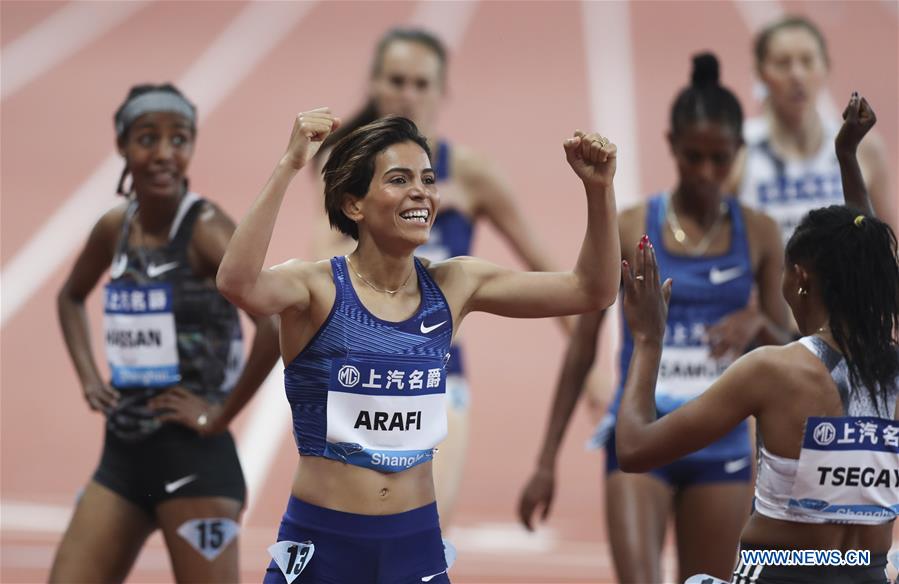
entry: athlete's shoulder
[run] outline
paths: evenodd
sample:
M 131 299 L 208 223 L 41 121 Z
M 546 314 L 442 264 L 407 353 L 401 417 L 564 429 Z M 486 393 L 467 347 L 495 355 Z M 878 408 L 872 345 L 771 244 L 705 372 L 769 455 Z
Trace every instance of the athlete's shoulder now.
M 492 177 L 495 172 L 494 164 L 485 156 L 465 146 L 453 145 L 450 154 L 450 165 L 454 177 L 463 180 L 474 181 Z
M 873 164 L 886 164 L 887 152 L 887 146 L 881 134 L 872 130 L 858 146 L 858 158 L 861 165 L 865 166 L 869 166 Z
M 622 246 L 626 245 L 628 250 L 635 245 L 637 240 L 646 232 L 646 219 L 648 208 L 648 201 L 644 200 L 619 212 L 618 219 L 619 232 Z
M 91 233 L 91 237 L 95 237 L 113 244 L 117 241 L 123 227 L 130 201 L 123 200 L 110 209 L 103 213 L 94 226 Z
M 332 277 L 332 271 L 330 259 L 314 261 L 301 260 L 293 258 L 269 268 L 269 269 L 289 276 L 299 278 L 309 282 L 320 281 L 326 278 L 329 282 Z
M 743 126 L 743 139 L 748 146 L 755 146 L 767 138 L 770 132 L 770 121 L 765 115 L 745 119 Z
M 743 217 L 744 222 L 751 241 L 773 246 L 779 250 L 782 248 L 783 243 L 781 239 L 780 229 L 777 223 L 770 215 L 759 209 L 755 209 L 742 203 L 738 203 L 739 209 Z
M 481 264 L 487 264 L 484 260 L 469 256 L 458 256 L 438 261 L 432 261 L 426 258 L 418 257 L 419 260 L 428 272 L 438 283 L 443 280 L 451 279 L 455 276 L 461 276 L 465 271 L 476 269 Z
M 203 199 L 196 204 L 200 205 L 196 222 L 194 228 L 194 234 L 200 233 L 213 232 L 222 234 L 229 239 L 236 228 L 236 225 L 232 218 L 226 213 L 215 203 L 208 199 Z
M 785 391 L 798 386 L 796 380 L 813 381 L 816 386 L 829 377 L 820 360 L 807 349 L 801 342 L 796 341 L 782 346 L 764 346 L 754 350 L 740 358 L 734 365 L 740 364 L 744 368 L 751 370 L 752 378 L 758 382 L 753 384 L 760 387 L 764 385 L 774 388 L 778 391 Z

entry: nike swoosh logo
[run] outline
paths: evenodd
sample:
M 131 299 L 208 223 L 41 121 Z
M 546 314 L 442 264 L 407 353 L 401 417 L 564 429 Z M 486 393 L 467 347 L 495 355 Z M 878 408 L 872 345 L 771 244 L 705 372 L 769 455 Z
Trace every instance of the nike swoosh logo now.
M 422 582 L 429 582 L 434 578 L 447 572 L 447 570 L 445 570 L 438 573 L 428 576 L 420 578 Z
M 724 465 L 724 471 L 729 474 L 733 474 L 746 467 L 750 465 L 750 457 L 747 456 L 736 460 L 726 462 Z
M 170 262 L 159 266 L 152 264 L 148 265 L 147 270 L 147 276 L 150 278 L 155 278 L 179 266 L 179 262 Z
M 164 486 L 165 492 L 169 494 L 173 493 L 182 487 L 197 479 L 197 474 L 192 474 L 194 475 L 189 475 L 182 478 L 165 484 Z
M 720 270 L 716 267 L 712 268 L 709 273 L 709 279 L 712 284 L 717 285 L 723 284 L 736 278 L 743 274 L 745 270 L 743 266 L 734 266 L 736 267 Z
M 448 321 L 443 321 L 435 325 L 429 326 L 425 325 L 424 321 L 421 322 L 420 330 L 422 334 L 427 334 L 435 330 L 447 322 Z
M 110 276 L 113 280 L 123 275 L 127 267 L 127 256 L 124 254 L 120 254 L 115 260 L 112 265 L 110 269 Z

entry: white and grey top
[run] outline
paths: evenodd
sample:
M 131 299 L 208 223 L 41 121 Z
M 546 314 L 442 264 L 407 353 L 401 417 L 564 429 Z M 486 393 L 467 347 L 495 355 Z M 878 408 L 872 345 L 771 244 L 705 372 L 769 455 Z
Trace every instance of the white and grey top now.
M 826 513 L 817 513 L 807 508 L 798 508 L 790 502 L 794 499 L 794 492 L 801 460 L 773 455 L 760 442 L 758 475 L 755 488 L 755 510 L 766 517 L 804 523 L 833 523 L 833 518 Z M 830 372 L 839 392 L 843 404 L 844 416 L 881 418 L 893 420 L 899 391 L 899 377 L 888 393 L 886 403 L 887 411 L 884 411 L 884 404 L 874 404 L 866 387 L 851 387 L 847 362 L 843 356 L 819 337 L 810 335 L 799 340 L 801 344 L 822 361 Z M 851 523 L 877 523 L 882 521 L 856 521 Z

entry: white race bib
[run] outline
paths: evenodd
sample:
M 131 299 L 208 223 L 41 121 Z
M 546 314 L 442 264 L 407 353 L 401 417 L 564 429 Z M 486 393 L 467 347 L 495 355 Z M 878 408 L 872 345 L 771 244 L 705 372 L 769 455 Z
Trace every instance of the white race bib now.
M 715 382 L 732 362 L 730 359 L 715 359 L 711 357 L 709 347 L 705 345 L 699 346 L 671 346 L 665 345 L 663 350 L 660 362 L 656 393 L 658 401 L 662 402 L 666 399 L 682 402 L 689 401 L 704 392 L 711 384 Z
M 375 358 L 353 357 L 332 362 L 327 407 L 326 456 L 384 472 L 401 471 L 432 458 L 434 448 L 446 437 L 447 429 L 445 392 L 446 374 L 440 359 L 379 356 Z
M 117 387 L 163 387 L 172 385 L 181 380 L 179 365 L 175 324 L 172 309 L 172 290 L 170 284 L 160 284 L 141 286 L 109 284 L 105 289 L 105 332 L 107 357 L 112 375 L 112 384 Z
M 874 525 L 890 521 L 899 515 L 899 421 L 870 417 L 813 417 L 808 419 L 796 477 L 789 502 L 790 511 L 833 522 Z

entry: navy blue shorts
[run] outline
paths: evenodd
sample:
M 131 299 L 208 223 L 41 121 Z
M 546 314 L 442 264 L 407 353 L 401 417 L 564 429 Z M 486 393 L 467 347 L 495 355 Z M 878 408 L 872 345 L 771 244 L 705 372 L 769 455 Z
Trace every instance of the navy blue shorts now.
M 675 488 L 684 488 L 701 484 L 725 482 L 750 482 L 752 474 L 752 461 L 751 454 L 747 453 L 744 457 L 724 460 L 704 460 L 682 459 L 661 467 L 652 470 L 648 473 Z M 606 475 L 608 476 L 619 469 L 615 447 L 615 435 L 613 430 L 606 444 Z
M 445 584 L 449 582 L 443 541 L 441 535 L 436 503 L 398 514 L 377 516 L 353 514 L 319 507 L 291 497 L 278 532 L 278 543 L 268 548 L 273 559 L 265 573 L 263 584 L 360 584 Z

